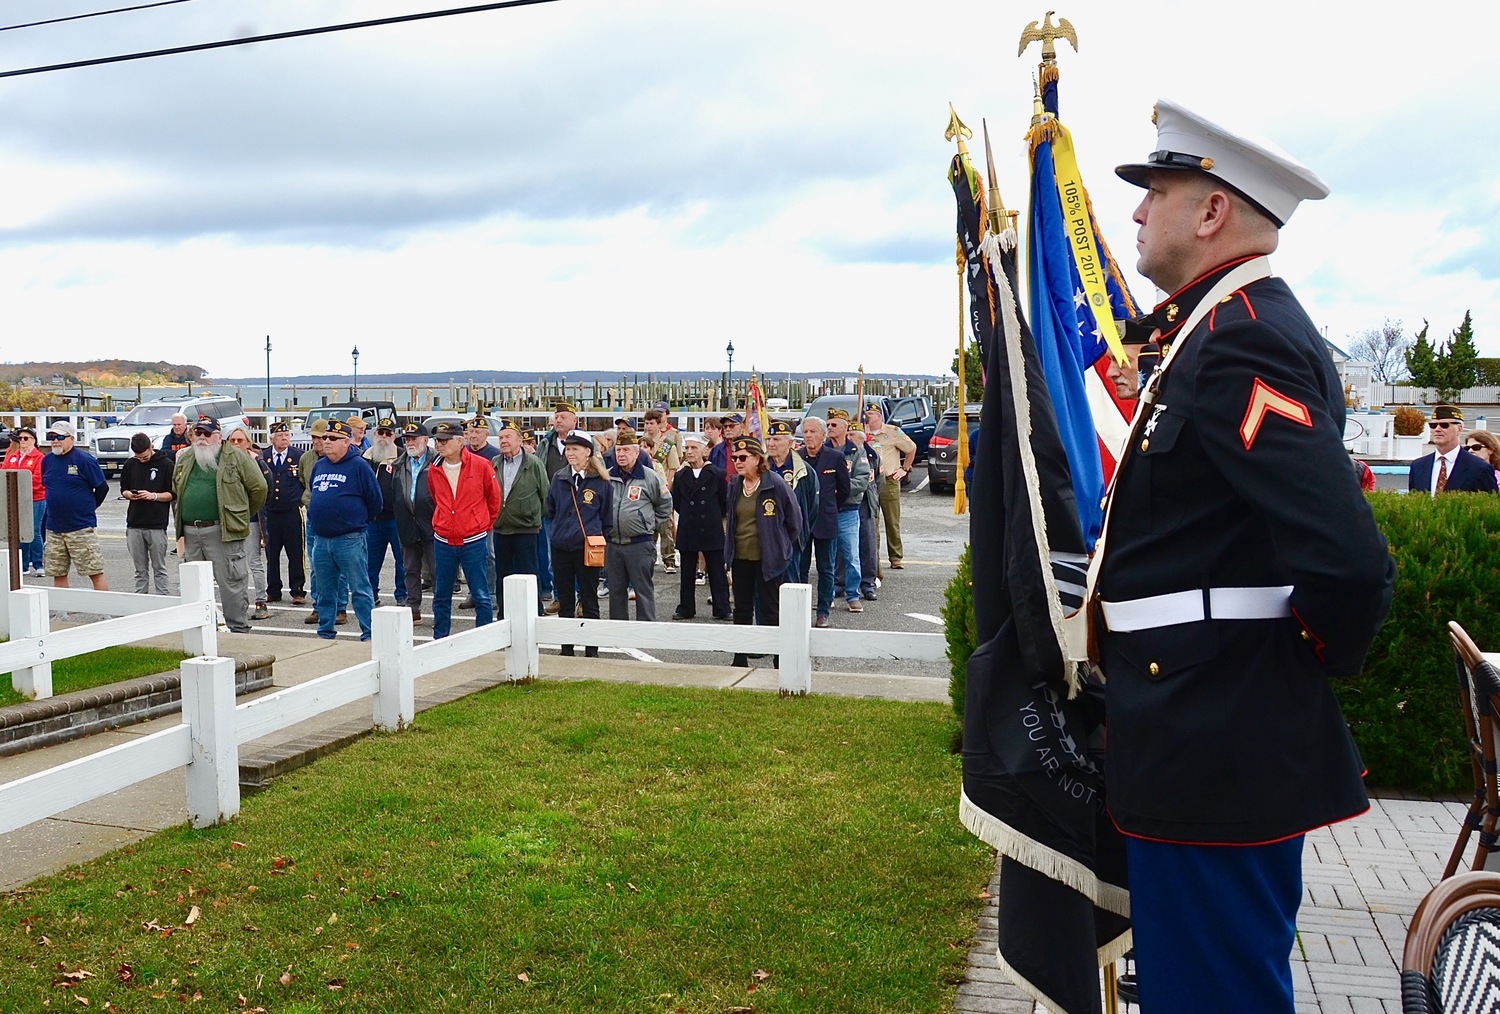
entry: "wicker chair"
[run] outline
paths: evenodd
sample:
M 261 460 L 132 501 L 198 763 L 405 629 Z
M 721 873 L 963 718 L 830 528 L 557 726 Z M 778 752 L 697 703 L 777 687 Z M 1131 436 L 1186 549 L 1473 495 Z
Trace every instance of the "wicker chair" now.
M 1500 847 L 1497 823 L 1500 819 L 1500 788 L 1497 784 L 1497 711 L 1500 707 L 1500 672 L 1485 659 L 1471 638 L 1457 622 L 1449 622 L 1448 629 L 1454 652 L 1462 715 L 1468 739 L 1474 790 L 1472 799 L 1458 838 L 1443 874 L 1444 880 L 1458 871 L 1474 831 L 1479 831 L 1479 840 L 1467 869 L 1483 870 L 1487 857 Z
M 1500 1008 L 1500 874 L 1488 872 L 1467 872 L 1441 882 L 1420 902 L 1406 936 L 1401 973 L 1402 1011 L 1407 1014 L 1489 1014 Z

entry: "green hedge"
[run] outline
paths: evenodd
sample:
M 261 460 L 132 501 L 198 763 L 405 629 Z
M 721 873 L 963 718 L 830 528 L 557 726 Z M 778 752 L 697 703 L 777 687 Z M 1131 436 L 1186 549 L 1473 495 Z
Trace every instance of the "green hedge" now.
M 973 606 L 971 549 L 966 543 L 961 555 L 956 574 L 945 590 L 944 601 L 941 613 L 945 628 L 951 670 L 950 685 L 950 700 L 961 725 L 964 712 L 966 685 L 966 669 L 969 658 L 976 646 L 977 636 Z
M 1484 650 L 1500 651 L 1500 497 L 1464 494 L 1434 498 L 1375 492 L 1369 497 L 1378 525 L 1386 536 L 1398 569 L 1391 612 L 1372 648 L 1365 670 L 1358 678 L 1337 682 L 1335 689 L 1368 769 L 1371 785 L 1420 792 L 1448 792 L 1468 789 L 1470 777 L 1455 684 L 1453 657 L 1446 630 L 1448 620 L 1457 620 Z M 956 711 L 962 716 L 965 666 L 975 643 L 968 550 L 947 590 L 943 612 L 953 670 L 951 693 Z

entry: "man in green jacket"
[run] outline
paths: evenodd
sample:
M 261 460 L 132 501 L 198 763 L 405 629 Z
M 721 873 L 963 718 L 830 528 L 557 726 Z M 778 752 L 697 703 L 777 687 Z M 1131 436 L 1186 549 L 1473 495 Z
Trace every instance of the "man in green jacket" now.
M 247 545 L 251 518 L 262 510 L 267 497 L 267 484 L 260 467 L 248 453 L 223 441 L 217 419 L 201 415 L 192 428 L 192 444 L 177 455 L 172 476 L 177 536 L 184 540 L 183 561 L 210 561 L 220 591 L 225 621 L 232 633 L 250 632 L 247 586 L 250 571 L 248 552 L 259 552 L 259 546 Z
M 494 526 L 495 576 L 494 600 L 497 618 L 504 618 L 503 581 L 510 574 L 539 574 L 539 543 L 549 478 L 539 456 L 524 451 L 520 430 L 512 420 L 504 420 L 499 431 L 499 453 L 492 462 L 501 490 L 501 509 Z M 539 587 L 538 614 L 542 610 Z

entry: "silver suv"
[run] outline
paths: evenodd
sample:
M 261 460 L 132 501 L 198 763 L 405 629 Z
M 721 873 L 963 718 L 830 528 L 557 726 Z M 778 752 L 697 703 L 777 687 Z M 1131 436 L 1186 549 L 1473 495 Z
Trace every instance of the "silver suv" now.
M 241 405 L 235 398 L 224 396 L 194 396 L 170 397 L 144 403 L 132 410 L 116 425 L 97 432 L 93 442 L 93 453 L 106 473 L 117 472 L 132 455 L 130 441 L 134 434 L 144 432 L 150 437 L 154 446 L 159 446 L 171 429 L 171 416 L 180 412 L 186 416 L 190 424 L 203 414 L 220 420 L 221 427 L 236 421 L 249 425 Z

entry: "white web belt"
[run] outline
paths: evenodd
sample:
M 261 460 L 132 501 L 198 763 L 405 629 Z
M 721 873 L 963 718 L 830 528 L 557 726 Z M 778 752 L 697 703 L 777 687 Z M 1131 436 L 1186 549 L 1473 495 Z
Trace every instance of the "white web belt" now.
M 1100 601 L 1108 630 L 1112 632 L 1130 632 L 1210 619 L 1227 620 L 1275 619 L 1291 615 L 1290 598 L 1293 586 L 1241 587 L 1197 589 L 1117 602 Z

